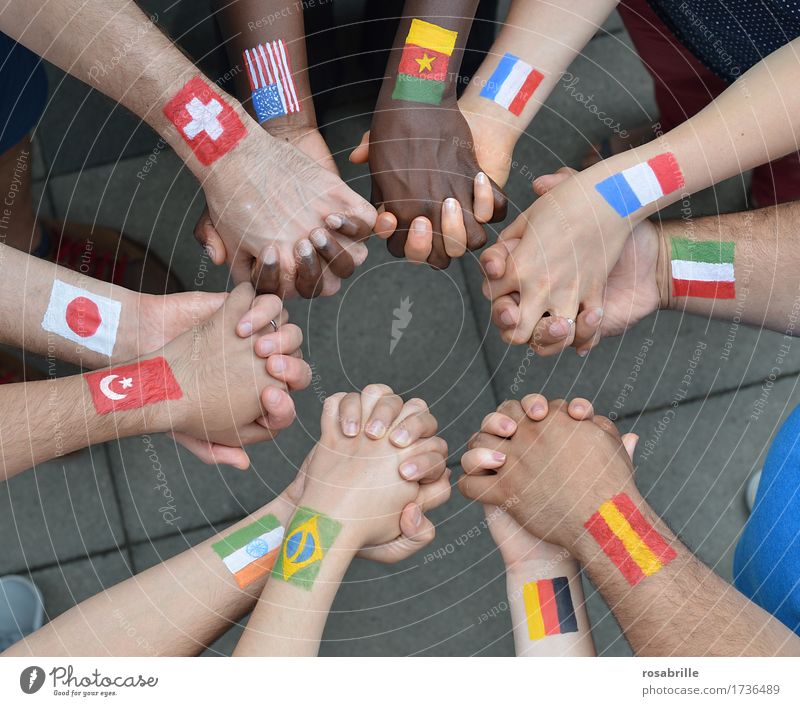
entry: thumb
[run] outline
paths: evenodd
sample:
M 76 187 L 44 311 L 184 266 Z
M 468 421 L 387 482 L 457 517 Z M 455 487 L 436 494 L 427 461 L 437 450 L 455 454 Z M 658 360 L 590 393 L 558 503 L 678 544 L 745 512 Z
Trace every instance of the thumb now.
M 408 558 L 435 539 L 435 526 L 422 512 L 422 508 L 416 503 L 409 503 L 403 510 L 400 519 L 401 536 L 396 539 L 384 544 L 372 547 L 365 547 L 359 552 L 358 557 L 385 563 L 395 563 Z
M 223 307 L 226 317 L 231 317 L 237 325 L 241 318 L 251 307 L 255 298 L 256 293 L 252 285 L 248 280 L 237 285 L 230 293 Z
M 362 136 L 360 143 L 349 156 L 349 162 L 356 164 L 363 164 L 367 162 L 369 158 L 369 142 L 370 132 L 366 131 Z
M 633 460 L 634 455 L 637 443 L 638 443 L 639 437 L 636 433 L 627 433 L 621 436 L 621 440 L 631 460 Z
M 569 167 L 562 167 L 553 174 L 543 175 L 533 181 L 532 186 L 535 193 L 540 196 L 545 194 L 553 189 L 574 175 L 579 172 Z
M 221 265 L 225 263 L 227 256 L 227 251 L 223 241 L 212 222 L 208 208 L 206 208 L 201 215 L 194 229 L 194 236 L 200 245 L 204 247 L 209 257 L 215 265 Z

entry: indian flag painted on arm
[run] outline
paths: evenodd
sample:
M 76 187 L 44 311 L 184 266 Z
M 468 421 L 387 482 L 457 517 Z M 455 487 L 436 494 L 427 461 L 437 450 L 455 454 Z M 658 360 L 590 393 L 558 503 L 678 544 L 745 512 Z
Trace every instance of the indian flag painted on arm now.
M 671 242 L 672 290 L 673 296 L 725 299 L 732 299 L 736 298 L 734 262 L 735 247 L 733 242 L 711 241 L 697 241 L 675 237 Z
M 253 523 L 234 532 L 228 537 L 211 545 L 212 549 L 222 560 L 228 569 L 234 576 L 240 588 L 244 588 L 270 572 L 274 564 L 283 541 L 284 529 L 275 516 L 270 514 L 263 517 Z
M 398 69 L 398 73 L 392 98 L 398 100 L 440 105 L 446 84 L 449 59 L 453 54 L 458 33 L 416 18 L 412 21 Z

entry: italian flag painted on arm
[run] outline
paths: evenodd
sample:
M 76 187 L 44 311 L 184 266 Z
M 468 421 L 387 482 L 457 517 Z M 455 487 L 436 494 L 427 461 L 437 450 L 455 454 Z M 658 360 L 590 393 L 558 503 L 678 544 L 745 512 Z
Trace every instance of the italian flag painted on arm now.
M 673 297 L 694 297 L 724 299 L 735 299 L 734 242 L 698 241 L 680 238 L 676 238 L 671 241 L 672 289 Z

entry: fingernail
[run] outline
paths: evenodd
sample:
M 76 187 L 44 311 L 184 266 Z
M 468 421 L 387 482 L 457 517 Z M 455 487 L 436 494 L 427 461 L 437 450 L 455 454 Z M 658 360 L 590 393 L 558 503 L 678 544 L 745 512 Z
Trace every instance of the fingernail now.
M 214 247 L 206 245 L 205 247 L 206 255 L 212 260 L 216 259 L 215 258 L 215 252 Z
M 513 432 L 515 427 L 514 423 L 509 420 L 503 420 L 500 425 L 502 430 L 505 432 Z
M 424 234 L 426 230 L 425 222 L 420 219 L 417 219 L 412 222 L 412 229 L 415 233 L 420 234 Z
M 275 352 L 276 348 L 275 343 L 272 341 L 267 339 L 259 342 L 258 346 L 259 350 L 259 354 L 263 356 L 268 356 Z
M 413 463 L 405 463 L 400 466 L 399 470 L 402 477 L 407 480 L 414 480 L 417 476 L 419 472 L 419 469 L 417 465 Z
M 479 172 L 476 177 L 478 184 L 483 185 L 487 185 L 488 183 L 488 179 L 487 175 L 483 172 Z
M 273 362 L 272 367 L 273 371 L 277 373 L 282 373 L 286 367 L 285 363 L 282 359 L 278 358 Z
M 347 420 L 344 424 L 344 434 L 349 437 L 355 437 L 358 433 L 358 425 L 355 421 L 351 420 Z
M 337 214 L 332 214 L 327 216 L 325 220 L 326 225 L 332 229 L 337 230 L 342 227 L 344 221 L 341 215 Z
M 277 263 L 278 259 L 278 253 L 277 249 L 273 246 L 269 246 L 264 253 L 263 262 L 268 265 L 272 265 Z
M 327 235 L 323 229 L 315 229 L 309 236 L 312 243 L 318 248 L 324 248 L 327 244 Z
M 577 352 L 578 356 L 583 358 L 587 356 L 589 352 L 588 350 L 582 350 Z
M 493 259 L 485 265 L 485 269 L 488 275 L 493 278 L 498 276 L 500 271 L 499 265 Z
M 503 462 L 506 460 L 506 456 L 504 453 L 495 451 L 493 452 L 492 453 L 492 459 L 498 462 Z
M 584 405 L 580 404 L 577 404 L 573 406 L 573 409 L 576 413 L 581 414 L 586 411 Z
M 591 326 L 595 326 L 600 323 L 604 312 L 602 308 L 597 308 L 588 313 L 586 317 L 586 321 L 587 325 Z
M 271 404 L 276 404 L 280 402 L 282 398 L 282 394 L 278 389 L 274 388 L 270 388 L 267 393 L 267 401 Z
M 545 407 L 540 403 L 535 403 L 531 409 L 531 416 L 538 416 L 545 412 Z
M 551 324 L 548 328 L 550 334 L 555 337 L 561 338 L 566 336 L 569 332 L 569 328 L 567 323 L 560 320 Z
M 390 438 L 392 442 L 397 444 L 401 446 L 405 446 L 409 444 L 411 439 L 409 432 L 403 428 L 397 428 L 391 433 Z
M 504 310 L 500 315 L 500 319 L 503 324 L 507 326 L 513 326 L 515 323 L 515 318 L 513 314 L 508 310 Z
M 239 325 L 240 336 L 245 337 L 251 335 L 252 331 L 252 324 L 249 322 L 244 322 Z
M 420 507 L 417 504 L 412 511 L 412 521 L 415 527 L 419 527 L 421 523 L 422 519 L 422 512 Z
M 386 431 L 385 425 L 379 420 L 375 420 L 370 422 L 366 429 L 367 433 L 374 438 L 379 439 L 383 437 Z
M 297 253 L 303 257 L 308 257 L 312 255 L 313 251 L 313 247 L 310 241 L 306 239 L 301 239 L 303 240 L 298 241 L 297 248 Z
M 457 209 L 458 203 L 455 198 L 447 198 L 444 203 L 446 210 L 450 213 L 455 213 Z

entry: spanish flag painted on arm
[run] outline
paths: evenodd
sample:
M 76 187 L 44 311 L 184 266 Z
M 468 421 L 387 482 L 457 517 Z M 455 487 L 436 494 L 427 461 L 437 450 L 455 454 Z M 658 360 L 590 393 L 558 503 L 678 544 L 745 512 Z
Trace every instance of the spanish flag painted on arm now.
M 413 19 L 406 40 L 399 66 L 398 73 L 392 99 L 437 105 L 441 103 L 446 83 L 449 60 L 453 53 L 458 33 L 418 19 Z

